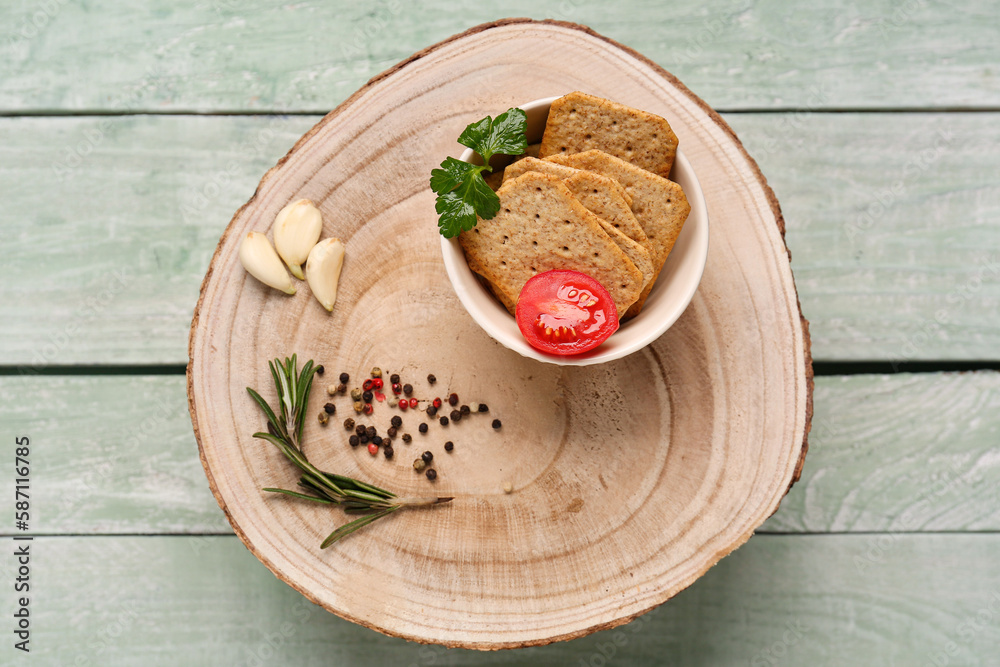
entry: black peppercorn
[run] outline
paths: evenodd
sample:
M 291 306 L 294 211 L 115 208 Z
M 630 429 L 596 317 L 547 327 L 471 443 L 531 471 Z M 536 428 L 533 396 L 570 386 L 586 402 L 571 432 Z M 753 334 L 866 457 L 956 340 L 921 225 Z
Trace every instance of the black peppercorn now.
M 426 423 L 422 423 L 418 426 L 418 430 L 422 433 L 427 433 L 428 431 L 428 426 Z
M 359 443 L 362 444 L 368 444 L 369 440 L 367 434 L 362 434 L 359 438 Z
M 470 414 L 471 410 L 469 406 L 467 405 L 463 405 L 460 407 L 460 411 L 463 416 L 466 415 Z
M 349 443 L 351 447 L 356 447 L 360 444 L 360 440 L 359 436 L 355 435 L 351 435 L 349 439 Z
M 360 435 L 364 435 L 366 432 L 366 427 L 362 424 L 358 424 L 355 429 L 356 434 L 360 436 Z
M 337 387 L 336 389 L 337 393 L 341 394 L 345 394 L 347 391 L 347 387 L 346 383 L 340 383 Z
M 402 440 L 406 443 L 407 443 L 411 442 L 412 438 L 410 434 L 405 432 L 402 436 Z
M 328 414 L 330 415 L 335 414 L 336 408 L 336 406 L 332 403 L 327 402 L 324 406 L 324 411 Z
M 448 400 L 449 404 L 453 406 L 457 405 L 459 403 L 459 399 L 456 393 L 453 393 L 449 395 Z
M 427 379 L 428 383 L 433 385 L 436 381 L 437 380 L 434 374 L 428 374 Z
M 444 449 L 449 452 L 453 450 L 455 444 L 451 441 L 447 441 L 444 445 Z
M 478 409 L 479 412 L 484 413 L 489 411 L 488 405 L 484 403 L 480 403 Z
M 422 453 L 421 457 L 425 462 L 430 463 L 433 459 L 433 453 L 429 450 Z
M 436 470 L 432 468 L 426 470 L 425 474 L 428 480 L 434 481 L 436 479 L 437 475 Z
M 394 373 L 390 375 L 390 383 L 393 384 L 398 384 L 400 380 L 400 376 L 399 375 Z
M 371 403 L 373 398 L 373 393 L 370 391 L 364 391 L 362 395 L 362 397 L 365 403 Z
M 318 375 L 322 376 L 324 373 L 325 369 L 323 365 L 317 365 L 315 369 L 315 373 Z
M 371 442 L 378 446 L 381 446 L 383 441 L 382 437 L 376 435 L 371 438 Z
M 344 426 L 346 430 L 353 430 L 355 427 L 355 423 L 354 419 L 350 418 L 347 418 L 344 422 Z
M 432 416 L 432 417 L 436 415 L 438 409 L 432 405 L 426 409 L 426 413 L 430 416 Z
M 449 421 L 448 417 L 443 416 L 439 418 L 439 423 L 443 426 L 447 426 L 449 422 Z
M 392 417 L 391 422 L 392 426 L 399 428 L 402 424 L 402 419 L 397 415 Z
M 500 420 L 495 418 L 492 422 L 492 428 L 495 429 L 500 429 L 502 424 Z
M 385 459 L 392 459 L 394 455 L 394 450 L 391 446 L 387 446 L 382 449 Z
M 339 377 L 339 379 L 340 383 L 345 384 L 349 383 L 350 378 L 349 374 L 345 372 L 342 372 Z
M 373 426 L 368 426 L 366 430 L 366 433 L 370 439 L 374 438 L 377 433 L 377 429 Z
M 458 410 L 451 410 L 450 417 L 453 422 L 457 422 L 461 420 L 463 414 Z
M 387 430 L 387 435 L 391 438 L 392 438 L 396 437 L 397 433 L 397 431 L 396 427 L 390 426 Z
M 404 394 L 408 396 L 412 394 L 413 390 L 413 389 L 412 385 L 408 384 L 404 384 L 402 388 Z

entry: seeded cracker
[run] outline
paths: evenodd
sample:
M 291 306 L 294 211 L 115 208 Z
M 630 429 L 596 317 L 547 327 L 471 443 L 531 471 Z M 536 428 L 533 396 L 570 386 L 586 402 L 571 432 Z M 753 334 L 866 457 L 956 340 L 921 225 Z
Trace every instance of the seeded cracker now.
M 528 157 L 509 166 L 504 173 L 504 179 L 509 180 L 529 171 L 544 173 L 561 178 L 573 194 L 584 206 L 598 217 L 604 230 L 633 262 L 643 275 L 643 288 L 652 280 L 655 272 L 651 256 L 651 246 L 645 234 L 630 210 L 631 199 L 619 182 L 594 172 L 581 170 Z
M 554 155 L 578 153 L 594 149 L 601 150 L 665 178 L 669 177 L 676 152 L 678 141 L 668 122 L 661 117 L 614 102 L 575 91 L 554 101 L 549 113 L 540 150 L 540 158 Z
M 625 312 L 641 293 L 642 274 L 603 230 L 597 217 L 576 200 L 567 187 L 557 177 L 531 172 L 504 183 L 498 192 L 501 202 L 500 212 L 491 220 L 480 219 L 474 229 L 460 233 L 459 239 L 471 269 L 488 280 L 495 290 L 504 294 L 503 301 L 511 313 L 523 286 L 532 276 L 554 269 L 576 270 L 590 275 L 607 289 L 621 315 Z
M 654 280 L 646 286 L 639 298 L 625 315 L 632 318 L 639 313 L 677 238 L 690 211 L 690 206 L 680 185 L 600 151 L 594 150 L 577 154 L 552 156 L 545 159 L 560 164 L 593 171 L 615 179 L 623 185 L 633 200 L 632 211 L 652 245 L 651 257 L 655 272 Z

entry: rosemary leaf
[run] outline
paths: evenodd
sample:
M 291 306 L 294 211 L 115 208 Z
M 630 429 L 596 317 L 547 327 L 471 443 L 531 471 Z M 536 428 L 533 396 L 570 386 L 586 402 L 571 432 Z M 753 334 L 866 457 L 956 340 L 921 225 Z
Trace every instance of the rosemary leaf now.
M 333 501 L 326 499 L 314 496 L 277 488 L 264 488 L 263 491 L 283 494 L 299 498 L 318 502 L 326 504 L 333 504 Z
M 336 529 L 325 539 L 320 548 L 325 549 L 334 543 L 361 528 L 399 509 L 399 506 L 395 506 L 356 519 Z

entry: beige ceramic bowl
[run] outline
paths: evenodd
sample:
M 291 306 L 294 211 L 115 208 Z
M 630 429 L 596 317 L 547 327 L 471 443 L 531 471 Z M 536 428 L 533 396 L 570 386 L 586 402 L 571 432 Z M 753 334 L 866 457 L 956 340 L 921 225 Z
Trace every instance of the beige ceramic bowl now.
M 442 253 L 447 273 L 462 304 L 475 321 L 491 336 L 506 347 L 526 357 L 559 365 L 590 365 L 618 359 L 643 348 L 657 339 L 678 319 L 692 299 L 700 280 L 706 263 L 708 250 L 708 219 L 704 197 L 698 180 L 682 149 L 678 148 L 670 178 L 683 188 L 692 209 L 683 229 L 639 315 L 621 325 L 620 329 L 601 345 L 586 353 L 570 356 L 549 355 L 530 346 L 520 332 L 515 320 L 501 303 L 493 297 L 475 273 L 470 269 L 457 239 L 442 238 Z M 531 102 L 520 107 L 527 112 L 527 143 L 538 143 L 541 139 L 551 103 L 559 97 L 550 97 Z M 468 148 L 461 156 L 462 161 L 478 161 L 478 157 Z

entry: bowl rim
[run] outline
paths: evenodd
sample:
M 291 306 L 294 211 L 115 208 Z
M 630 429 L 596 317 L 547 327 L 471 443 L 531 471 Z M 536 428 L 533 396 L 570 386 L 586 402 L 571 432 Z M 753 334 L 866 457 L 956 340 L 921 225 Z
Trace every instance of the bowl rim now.
M 477 324 L 492 338 L 505 347 L 525 357 L 546 363 L 563 366 L 587 366 L 620 359 L 646 347 L 657 339 L 675 323 L 690 303 L 700 284 L 707 261 L 709 242 L 709 220 L 702 186 L 688 158 L 679 145 L 675 154 L 674 169 L 679 169 L 690 184 L 683 189 L 691 208 L 675 247 L 686 233 L 685 243 L 690 246 L 684 257 L 691 266 L 682 266 L 686 271 L 682 285 L 675 287 L 671 300 L 664 306 L 648 313 L 660 317 L 656 320 L 642 318 L 648 312 L 644 309 L 639 315 L 625 323 L 610 337 L 609 342 L 624 331 L 632 330 L 645 326 L 649 328 L 627 344 L 609 347 L 606 341 L 592 350 L 578 355 L 560 356 L 547 354 L 531 346 L 520 332 L 513 317 L 487 289 L 469 266 L 457 237 L 449 239 L 441 236 L 442 255 L 448 277 L 462 305 Z M 545 107 L 546 115 L 551 103 L 563 96 L 552 96 L 537 99 L 517 107 L 531 113 Z M 497 330 L 493 323 L 499 308 L 513 325 L 513 336 L 509 330 Z M 457 159 L 470 163 L 476 152 L 467 147 Z M 650 293 L 650 299 L 662 284 L 657 284 Z M 658 281 L 670 262 L 669 256 Z

